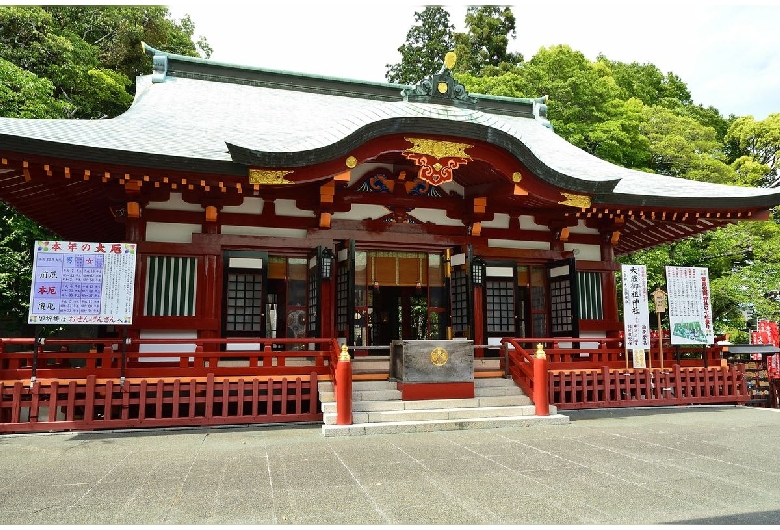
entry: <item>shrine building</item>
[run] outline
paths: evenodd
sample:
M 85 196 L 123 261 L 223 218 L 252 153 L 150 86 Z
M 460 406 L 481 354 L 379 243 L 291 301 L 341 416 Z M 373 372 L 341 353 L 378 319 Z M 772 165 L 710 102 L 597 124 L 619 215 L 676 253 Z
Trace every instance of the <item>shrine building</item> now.
M 133 320 L 124 332 L 131 338 L 334 338 L 354 356 L 386 355 L 393 340 L 468 340 L 488 351 L 506 337 L 614 338 L 621 330 L 616 289 L 617 256 L 686 238 L 736 222 L 769 219 L 769 210 L 780 202 L 780 191 L 699 182 L 627 169 L 596 158 L 558 136 L 547 119 L 546 98 L 511 98 L 468 93 L 453 77 L 454 55 L 449 55 L 441 71 L 414 86 L 343 79 L 236 65 L 168 53 L 143 45 L 153 60 L 153 74 L 138 77 L 135 101 L 125 113 L 112 119 L 93 120 L 0 118 L 0 199 L 65 240 L 136 243 L 137 257 Z

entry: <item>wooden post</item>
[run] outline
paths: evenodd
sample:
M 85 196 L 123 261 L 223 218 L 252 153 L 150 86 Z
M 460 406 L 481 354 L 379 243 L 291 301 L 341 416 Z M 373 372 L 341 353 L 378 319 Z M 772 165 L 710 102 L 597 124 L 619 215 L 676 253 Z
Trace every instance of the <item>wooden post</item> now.
M 335 391 L 337 414 L 337 425 L 352 425 L 352 369 L 350 356 L 346 345 L 342 345 L 341 350 L 336 368 L 335 379 Z
M 533 399 L 535 406 L 535 414 L 538 416 L 549 416 L 548 383 L 548 366 L 546 355 L 540 342 L 537 349 L 533 362 L 534 378 L 533 395 Z
M 657 312 L 658 323 L 659 341 L 659 347 L 660 367 L 662 371 L 664 367 L 663 363 L 664 361 L 663 352 L 663 334 L 661 317 L 661 313 Z

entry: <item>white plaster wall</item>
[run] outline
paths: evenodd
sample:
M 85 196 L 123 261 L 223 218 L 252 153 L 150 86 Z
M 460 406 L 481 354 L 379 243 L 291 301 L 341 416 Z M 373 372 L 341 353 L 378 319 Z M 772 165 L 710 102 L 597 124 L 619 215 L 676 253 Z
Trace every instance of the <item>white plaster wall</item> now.
M 600 234 L 598 230 L 593 228 L 588 228 L 585 224 L 584 220 L 580 219 L 577 225 L 578 226 L 570 227 L 570 233 L 583 234 L 596 235 Z
M 543 225 L 539 225 L 534 222 L 533 216 L 521 215 L 519 218 L 520 230 L 545 231 L 549 231 L 548 227 Z
M 367 219 L 375 219 L 383 217 L 389 213 L 387 209 L 378 205 L 370 205 L 356 204 L 351 206 L 349 212 L 336 212 L 332 215 L 332 219 L 337 220 L 352 220 L 361 221 Z
M 564 243 L 564 250 L 569 251 L 573 251 L 577 260 L 601 261 L 600 247 L 596 245 L 581 245 Z
M 422 222 L 429 222 L 444 226 L 463 226 L 463 222 L 460 220 L 448 218 L 444 210 L 425 208 L 414 208 L 410 213 L 410 215 L 418 219 Z
M 492 221 L 486 221 L 482 223 L 482 228 L 496 228 L 505 229 L 509 228 L 510 217 L 508 214 L 496 213 Z
M 192 233 L 201 233 L 201 225 L 197 224 L 171 223 L 148 222 L 146 226 L 146 240 L 152 242 L 181 243 L 192 243 Z
M 300 210 L 296 207 L 296 203 L 294 200 L 286 199 L 278 199 L 274 201 L 275 209 L 277 215 L 312 218 L 316 217 L 315 213 L 310 210 Z
M 221 211 L 225 213 L 259 214 L 263 213 L 264 201 L 262 198 L 250 197 L 245 197 L 243 203 L 238 206 L 224 206 Z
M 307 230 L 303 229 L 278 228 L 270 227 L 239 226 L 231 225 L 223 225 L 221 229 L 221 233 L 227 235 L 269 236 L 274 237 L 307 238 Z
M 193 204 L 183 201 L 180 193 L 171 193 L 169 201 L 163 202 L 151 202 L 145 206 L 145 209 L 156 210 L 165 210 L 188 211 L 202 212 L 205 210 L 198 204 Z
M 518 249 L 541 250 L 550 250 L 550 243 L 542 241 L 519 241 L 503 239 L 488 239 L 488 247 L 493 248 L 507 248 Z

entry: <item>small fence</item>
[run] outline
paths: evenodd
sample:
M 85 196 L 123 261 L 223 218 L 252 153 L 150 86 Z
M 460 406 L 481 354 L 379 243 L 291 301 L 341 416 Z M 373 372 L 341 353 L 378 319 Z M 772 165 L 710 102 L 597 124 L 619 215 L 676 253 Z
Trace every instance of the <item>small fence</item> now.
M 338 344 L 332 339 L 256 339 L 139 339 L 129 343 L 121 341 L 109 342 L 98 352 L 78 352 L 64 351 L 84 346 L 83 341 L 65 339 L 38 344 L 32 339 L 0 339 L 0 432 L 18 432 L 183 426 L 204 426 L 226 424 L 322 421 L 317 386 L 319 380 L 332 378 L 338 358 Z M 55 351 L 44 351 L 44 346 Z
M 529 396 L 535 395 L 540 384 L 545 385 L 549 403 L 562 410 L 570 409 L 705 404 L 744 404 L 749 396 L 743 372 L 732 366 L 724 365 L 720 358 L 720 348 L 667 348 L 669 358 L 662 358 L 657 351 L 648 355 L 648 368 L 629 368 L 620 339 L 542 338 L 531 343 L 524 339 L 506 339 L 502 342 L 505 352 L 504 364 L 505 370 Z M 540 381 L 545 376 L 534 375 L 535 349 L 541 352 L 546 360 L 546 381 Z

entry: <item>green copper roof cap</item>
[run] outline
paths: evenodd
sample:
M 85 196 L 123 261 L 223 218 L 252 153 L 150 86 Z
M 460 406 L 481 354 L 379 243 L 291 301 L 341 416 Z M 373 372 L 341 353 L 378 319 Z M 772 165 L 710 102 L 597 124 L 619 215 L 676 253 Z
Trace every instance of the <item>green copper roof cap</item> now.
M 446 57 L 441 71 L 415 86 L 402 84 L 373 82 L 240 65 L 169 53 L 154 48 L 142 42 L 143 51 L 153 58 L 154 67 L 153 82 L 164 82 L 167 77 L 181 77 L 268 87 L 392 101 L 429 102 L 479 110 L 483 112 L 533 118 L 550 127 L 546 117 L 546 98 L 519 98 L 467 93 L 464 87 L 453 78 Z M 454 66 L 455 53 L 450 52 L 451 65 Z

